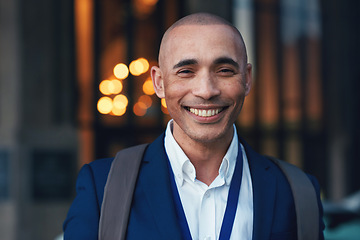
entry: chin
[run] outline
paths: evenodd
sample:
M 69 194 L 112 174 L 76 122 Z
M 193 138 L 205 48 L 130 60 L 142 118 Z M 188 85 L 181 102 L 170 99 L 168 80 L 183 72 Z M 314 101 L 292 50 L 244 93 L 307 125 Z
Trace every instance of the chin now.
M 211 143 L 220 141 L 224 141 L 225 139 L 225 135 L 227 135 L 223 133 L 207 134 L 208 133 L 203 134 L 199 133 L 200 134 L 192 134 L 193 136 L 191 138 L 196 141 L 202 143 Z

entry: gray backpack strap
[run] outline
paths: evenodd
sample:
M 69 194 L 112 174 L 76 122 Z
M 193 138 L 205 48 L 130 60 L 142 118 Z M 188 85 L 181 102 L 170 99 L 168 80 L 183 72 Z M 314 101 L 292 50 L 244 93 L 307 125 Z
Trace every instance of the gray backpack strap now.
M 287 178 L 292 190 L 293 195 L 294 199 L 297 218 L 297 226 L 298 240 L 317 240 L 319 237 L 319 210 L 316 193 L 313 185 L 305 173 L 295 166 L 291 164 L 281 160 L 271 157 L 269 157 L 273 162 L 277 164 Z
M 121 240 L 125 239 L 129 215 L 134 191 L 141 161 L 146 148 L 148 144 L 144 144 L 129 148 L 128 148 L 118 152 L 111 166 L 108 176 L 104 191 L 104 195 L 101 210 L 99 226 L 99 240 Z

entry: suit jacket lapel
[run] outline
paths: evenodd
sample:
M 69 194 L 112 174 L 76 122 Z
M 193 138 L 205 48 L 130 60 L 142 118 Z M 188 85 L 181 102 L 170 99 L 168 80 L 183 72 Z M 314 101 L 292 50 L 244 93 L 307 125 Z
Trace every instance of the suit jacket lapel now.
M 150 145 L 146 151 L 141 169 L 141 173 L 138 180 L 138 184 L 143 190 L 150 207 L 149 211 L 153 216 L 162 237 L 166 240 L 170 235 L 173 240 L 182 240 L 181 230 L 177 220 L 176 211 L 171 191 L 170 180 L 166 155 L 163 142 L 164 135 L 162 135 Z M 240 139 L 245 149 L 249 163 L 252 180 L 253 190 L 254 221 L 253 230 L 253 240 L 258 240 L 269 239 L 270 237 L 274 211 L 276 187 L 276 180 L 272 175 L 271 167 L 267 160 L 262 160 L 264 157 L 255 152 L 244 140 Z
M 264 157 L 255 152 L 246 142 L 240 139 L 245 149 L 249 163 L 250 170 L 252 179 L 253 191 L 253 209 L 254 213 L 253 236 L 253 240 L 261 240 L 270 238 L 272 222 L 273 218 L 275 201 L 276 185 L 276 179 L 272 175 L 271 171 L 271 167 L 267 160 L 260 160 Z
M 143 165 L 141 169 L 141 178 L 139 178 L 139 183 L 142 187 L 150 207 L 149 211 L 152 213 L 161 235 L 167 240 L 170 235 L 172 240 L 182 240 L 181 231 L 177 220 L 176 211 L 171 191 L 169 170 L 168 170 L 167 159 L 163 143 L 164 135 L 162 135 L 148 147 L 143 160 Z

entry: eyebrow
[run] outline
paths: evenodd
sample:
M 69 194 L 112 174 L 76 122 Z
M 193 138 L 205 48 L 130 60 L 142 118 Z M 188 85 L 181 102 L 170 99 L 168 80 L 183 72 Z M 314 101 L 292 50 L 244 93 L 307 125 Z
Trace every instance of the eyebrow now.
M 229 64 L 237 68 L 239 68 L 239 64 L 234 60 L 228 57 L 220 57 L 214 60 L 214 64 L 218 65 L 221 64 Z M 198 61 L 195 59 L 185 59 L 178 62 L 178 63 L 173 66 L 173 69 L 179 68 L 185 66 L 198 64 Z
M 235 61 L 232 59 L 228 57 L 219 57 L 221 58 L 217 58 L 214 62 L 214 64 L 229 64 L 237 68 L 239 68 L 239 64 Z
M 173 66 L 173 69 L 179 68 L 184 66 L 193 65 L 197 64 L 198 62 L 197 60 L 193 59 L 184 59 L 186 60 L 182 60 Z

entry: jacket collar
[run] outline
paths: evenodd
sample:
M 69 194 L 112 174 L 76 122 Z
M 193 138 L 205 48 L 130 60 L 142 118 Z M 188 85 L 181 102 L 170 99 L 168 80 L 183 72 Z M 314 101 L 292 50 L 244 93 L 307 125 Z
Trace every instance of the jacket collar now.
M 253 240 L 257 240 L 268 239 L 270 238 L 272 222 L 274 211 L 275 202 L 276 184 L 276 178 L 272 174 L 270 162 L 263 156 L 257 153 L 240 137 L 240 141 L 244 146 L 245 150 L 249 163 L 250 171 L 252 179 L 253 191 L 253 209 L 254 213 L 253 236 Z
M 148 146 L 145 154 L 141 170 L 141 178 L 144 179 L 144 191 L 152 213 L 160 231 L 162 236 L 167 237 L 172 235 L 172 239 L 181 239 L 181 231 L 177 219 L 175 206 L 172 197 L 170 182 L 170 178 L 166 154 L 164 147 L 164 133 Z M 257 153 L 241 138 L 239 138 L 245 149 L 249 163 L 252 180 L 253 190 L 254 221 L 253 228 L 253 240 L 269 239 L 271 230 L 275 200 L 276 186 L 276 180 L 272 175 L 271 170 L 271 166 L 264 156 Z
M 168 239 L 169 235 L 173 240 L 181 240 L 181 230 L 177 220 L 176 210 L 171 191 L 169 170 L 164 145 L 164 133 L 151 144 L 149 146 L 145 153 L 140 171 L 139 181 L 141 181 L 141 185 L 146 197 L 144 200 L 148 201 L 149 206 L 149 210 L 152 214 L 158 228 L 163 239 Z

